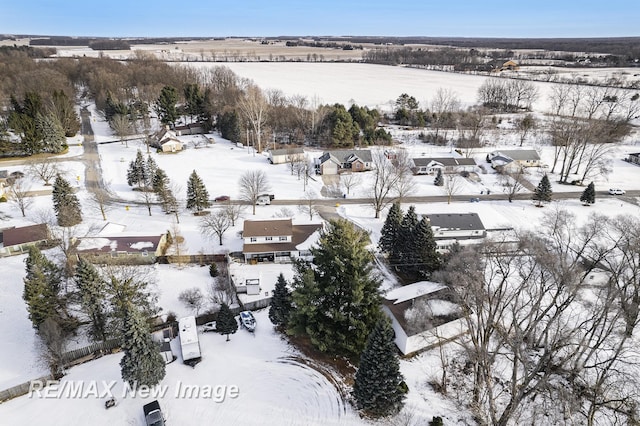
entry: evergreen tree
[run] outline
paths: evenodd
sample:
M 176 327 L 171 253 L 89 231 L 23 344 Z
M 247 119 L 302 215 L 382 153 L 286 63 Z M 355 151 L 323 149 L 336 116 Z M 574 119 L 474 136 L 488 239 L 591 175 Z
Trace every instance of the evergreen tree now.
M 64 303 L 60 296 L 62 277 L 62 271 L 52 262 L 45 257 L 38 248 L 34 246 L 30 246 L 28 256 L 25 260 L 26 268 L 26 275 L 24 279 L 24 285 L 23 298 L 26 302 L 30 320 L 36 329 L 48 318 L 54 319 L 57 323 L 61 323 L 62 313 L 64 310 Z
M 66 140 L 64 130 L 62 126 L 55 117 L 49 114 L 38 114 L 36 121 L 37 128 L 42 137 L 42 149 L 44 152 L 59 153 L 63 151 L 66 144 Z
M 161 204 L 162 208 L 165 213 L 171 213 L 176 207 L 177 201 L 170 187 L 170 181 L 163 169 L 157 168 L 152 180 L 152 188 L 158 199 Z
M 238 328 L 238 324 L 235 317 L 226 303 L 222 303 L 216 319 L 216 329 L 218 333 L 227 335 L 227 341 L 230 341 L 229 334 L 235 334 Z
M 360 362 L 355 378 L 353 389 L 353 394 L 358 408 L 371 416 L 378 417 L 392 415 L 400 411 L 403 405 L 406 394 L 406 385 L 399 368 L 399 361 L 397 357 L 397 351 L 394 341 L 394 333 L 389 320 L 385 317 L 377 322 L 367 341 L 366 346 L 361 355 Z
M 434 185 L 437 186 L 443 186 L 444 184 L 444 180 L 442 172 L 442 169 L 438 169 L 437 174 L 434 180 Z
M 144 159 L 142 152 L 138 149 L 135 159 L 131 161 L 127 172 L 127 182 L 130 187 L 136 185 L 140 188 L 142 188 L 147 184 L 149 180 L 147 173 L 147 165 Z
M 365 248 L 370 243 L 368 233 L 357 228 L 350 222 L 342 219 L 330 221 L 328 227 L 322 232 L 317 246 L 311 249 L 314 259 L 315 267 L 306 262 L 296 262 L 295 267 L 296 272 L 293 283 L 292 301 L 294 307 L 290 314 L 289 333 L 308 336 L 312 344 L 323 352 L 350 356 L 361 353 L 371 329 L 380 317 L 379 279 L 373 275 L 373 255 Z
M 429 278 L 433 272 L 439 269 L 440 265 L 440 258 L 437 250 L 437 246 L 432 229 L 426 217 L 424 215 L 415 228 L 414 237 L 414 251 L 416 255 L 415 259 L 417 264 L 412 270 L 417 277 L 424 278 Z
M 280 273 L 276 283 L 268 314 L 271 321 L 275 326 L 286 325 L 292 308 L 291 301 L 291 293 L 287 287 L 287 283 L 282 273 Z
M 58 174 L 54 182 L 52 191 L 53 207 L 57 217 L 58 225 L 64 227 L 74 226 L 82 222 L 82 215 L 80 203 L 77 197 L 74 193 L 71 186 L 68 181 Z
M 403 213 L 400 207 L 400 204 L 396 202 L 390 208 L 381 231 L 380 239 L 378 245 L 379 249 L 384 253 L 389 254 L 392 252 L 397 240 L 402 220 Z
M 537 206 L 540 207 L 542 204 L 542 202 L 550 202 L 552 197 L 552 190 L 550 182 L 547 175 L 545 174 L 534 191 L 532 198 L 533 200 L 538 202 Z
M 152 387 L 158 385 L 165 375 L 165 362 L 160 354 L 158 345 L 153 341 L 145 318 L 141 312 L 130 302 L 127 306 L 123 330 L 122 348 L 124 355 L 120 362 L 122 379 L 128 383 L 131 387 L 140 386 L 147 386 Z
M 81 125 L 80 121 L 76 112 L 74 103 L 69 98 L 63 90 L 54 90 L 50 103 L 47 109 L 49 113 L 53 116 L 62 127 L 64 132 L 64 137 L 74 137 L 80 129 Z
M 178 101 L 178 97 L 177 88 L 170 86 L 165 86 L 161 91 L 160 95 L 156 102 L 156 110 L 162 124 L 169 124 L 174 125 L 178 117 L 178 111 L 176 105 Z
M 149 154 L 144 164 L 145 174 L 145 180 L 144 184 L 146 188 L 152 188 L 153 183 L 153 179 L 158 169 L 157 163 L 155 161 Z
M 187 185 L 187 209 L 193 210 L 196 214 L 201 212 L 205 208 L 209 207 L 211 205 L 208 192 L 201 179 L 195 171 L 195 169 L 190 176 Z
M 403 218 L 399 229 L 398 236 L 396 240 L 390 257 L 393 259 L 394 263 L 400 265 L 400 269 L 407 269 L 407 267 L 412 265 L 416 262 L 414 250 L 415 250 L 415 230 L 418 223 L 418 219 L 415 210 L 415 206 L 410 206 Z
M 80 303 L 84 312 L 88 316 L 90 323 L 90 328 L 89 333 L 94 341 L 106 341 L 108 336 L 107 325 L 108 314 L 106 304 L 108 298 L 106 288 L 106 284 L 93 265 L 80 258 L 75 273 L 75 280 L 79 293 L 80 299 Z
M 237 143 L 241 141 L 241 131 L 239 123 L 240 120 L 237 112 L 234 110 L 232 111 L 228 111 L 218 116 L 217 126 L 220 131 L 222 137 L 232 142 Z
M 594 204 L 595 202 L 595 195 L 596 197 L 595 187 L 593 182 L 591 182 L 585 189 L 582 194 L 580 198 L 580 201 L 585 205 Z
M 185 108 L 185 112 L 190 116 L 192 121 L 194 116 L 199 117 L 203 114 L 205 97 L 197 83 L 187 84 L 184 88 L 184 95 L 186 102 Z

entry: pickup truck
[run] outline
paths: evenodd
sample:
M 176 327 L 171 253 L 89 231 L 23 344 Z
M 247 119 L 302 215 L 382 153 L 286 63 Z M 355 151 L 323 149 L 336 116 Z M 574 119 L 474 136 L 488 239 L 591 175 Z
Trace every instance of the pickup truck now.
M 143 406 L 143 410 L 147 426 L 165 426 L 164 418 L 157 400 L 154 401 Z

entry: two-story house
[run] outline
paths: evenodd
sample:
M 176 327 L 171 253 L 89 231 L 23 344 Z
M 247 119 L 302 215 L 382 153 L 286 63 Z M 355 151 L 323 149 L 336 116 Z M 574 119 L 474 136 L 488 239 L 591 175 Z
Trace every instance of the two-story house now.
M 282 263 L 289 262 L 294 258 L 306 258 L 310 256 L 308 239 L 321 228 L 322 224 L 315 224 L 293 225 L 292 219 L 274 219 L 272 220 L 245 220 L 243 227 L 242 236 L 244 241 L 243 246 L 243 254 L 247 263 L 268 262 L 278 262 Z
M 477 213 L 443 213 L 441 214 L 429 214 L 425 215 L 430 223 L 437 246 L 438 252 L 446 252 L 454 242 L 463 243 L 470 243 L 479 242 L 471 240 L 480 240 L 486 237 L 486 230 L 480 218 Z

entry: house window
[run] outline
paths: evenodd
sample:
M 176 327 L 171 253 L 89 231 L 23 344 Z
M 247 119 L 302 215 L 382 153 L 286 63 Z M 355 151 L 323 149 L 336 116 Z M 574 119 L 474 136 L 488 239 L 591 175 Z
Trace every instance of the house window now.
M 287 237 L 285 237 L 281 236 L 280 238 L 279 236 L 279 241 L 287 241 Z
M 273 239 L 273 237 L 265 237 L 266 241 L 272 241 Z
M 118 256 L 117 252 L 113 251 L 112 250 L 111 255 L 112 258 L 116 258 Z
M 143 251 L 142 254 L 142 256 L 148 256 L 148 252 L 147 251 Z
M 257 242 L 257 238 L 255 237 L 251 237 L 250 240 L 250 242 Z

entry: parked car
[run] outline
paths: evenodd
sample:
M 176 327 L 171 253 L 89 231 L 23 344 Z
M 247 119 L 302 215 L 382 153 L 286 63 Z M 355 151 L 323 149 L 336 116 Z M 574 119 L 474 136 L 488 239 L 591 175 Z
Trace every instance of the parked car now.
M 213 322 L 208 322 L 204 324 L 203 325 L 203 332 L 216 332 L 217 330 L 215 321 L 211 321 Z
M 222 195 L 215 198 L 214 199 L 215 202 L 219 202 L 228 201 L 230 200 L 230 197 L 226 195 Z
M 611 188 L 608 190 L 609 194 L 614 195 L 624 195 L 625 193 L 625 191 L 621 189 L 617 188 Z
M 146 426 L 165 426 L 165 421 L 158 402 L 157 400 L 154 401 L 143 406 L 143 411 L 145 416 Z
M 251 311 L 244 311 L 240 312 L 240 320 L 241 326 L 247 329 L 248 331 L 252 332 L 255 330 L 256 326 L 256 322 L 254 317 Z

